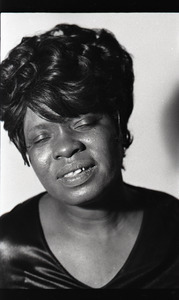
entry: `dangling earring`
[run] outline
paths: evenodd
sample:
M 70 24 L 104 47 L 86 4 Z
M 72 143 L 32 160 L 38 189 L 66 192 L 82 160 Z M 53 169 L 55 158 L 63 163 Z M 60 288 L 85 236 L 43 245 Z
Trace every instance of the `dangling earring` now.
M 118 133 L 118 137 L 119 141 L 121 137 L 121 128 L 120 123 L 121 125 L 121 120 L 119 111 L 117 111 L 117 123 Z

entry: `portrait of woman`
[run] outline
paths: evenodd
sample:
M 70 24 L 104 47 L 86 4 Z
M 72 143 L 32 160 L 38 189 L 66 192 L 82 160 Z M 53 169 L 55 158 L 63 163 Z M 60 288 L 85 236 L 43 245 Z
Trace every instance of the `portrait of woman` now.
M 125 160 L 135 138 L 128 125 L 134 108 L 135 84 L 135 68 L 133 55 L 127 48 L 105 24 L 99 27 L 95 21 L 83 26 L 80 22 L 69 21 L 61 21 L 60 14 L 55 14 L 54 24 L 45 30 L 39 29 L 32 33 L 21 37 L 20 41 L 13 46 L 1 63 L 0 74 L 1 120 L 10 140 L 16 147 L 26 167 L 31 166 L 44 190 L 20 202 L 0 216 L 0 288 L 13 289 L 163 289 L 179 289 L 179 205 L 176 191 L 170 192 L 154 188 L 150 188 L 126 182 L 123 175 L 127 166 Z M 110 19 L 121 17 L 114 15 Z M 90 17 L 97 18 L 96 14 Z M 99 13 L 98 18 L 103 18 Z M 144 164 L 143 160 L 138 164 Z M 153 143 L 153 147 L 158 147 Z

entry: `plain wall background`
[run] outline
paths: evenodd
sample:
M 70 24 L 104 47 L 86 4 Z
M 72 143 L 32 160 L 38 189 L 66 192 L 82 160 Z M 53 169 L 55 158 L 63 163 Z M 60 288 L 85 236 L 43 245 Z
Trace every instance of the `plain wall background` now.
M 135 76 L 134 95 L 135 104 L 133 114 L 130 120 L 129 127 L 134 137 L 133 143 L 128 151 L 124 163 L 126 169 L 123 173 L 124 180 L 129 183 L 158 190 L 162 190 L 179 198 L 179 89 L 176 88 L 179 84 L 179 13 L 1 13 L 1 59 L 5 58 L 10 49 L 17 45 L 23 36 L 30 36 L 50 29 L 58 23 L 73 23 L 89 28 L 93 27 L 106 28 L 112 31 L 120 43 L 133 55 Z M 1 179 L 0 214 L 9 211 L 17 204 L 34 195 L 44 190 L 35 175 L 32 169 L 25 166 L 21 157 L 14 145 L 10 143 L 6 132 L 1 127 Z

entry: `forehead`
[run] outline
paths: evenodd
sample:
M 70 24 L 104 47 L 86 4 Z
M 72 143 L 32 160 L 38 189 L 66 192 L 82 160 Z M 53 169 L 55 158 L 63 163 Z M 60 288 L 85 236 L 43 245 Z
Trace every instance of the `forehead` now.
M 27 109 L 24 120 L 24 130 L 26 130 L 33 126 L 33 125 L 37 125 L 42 123 L 45 122 L 49 122 L 45 120 L 41 117 L 35 113 L 29 108 L 27 108 Z
M 23 125 L 24 133 L 26 133 L 30 131 L 34 131 L 32 130 L 38 128 L 40 129 L 49 127 L 49 125 L 60 123 L 65 125 L 66 122 L 66 124 L 69 122 L 73 121 L 73 119 L 77 119 L 76 120 L 80 119 L 85 116 L 95 115 L 98 116 L 101 121 L 99 123 L 105 127 L 110 125 L 111 127 L 111 122 L 113 123 L 111 118 L 108 114 L 102 113 L 92 113 L 82 114 L 77 117 L 72 118 L 68 117 L 62 117 L 57 114 L 56 115 L 56 121 L 51 121 L 44 118 L 33 111 L 29 108 L 28 107 L 25 116 Z
M 25 115 L 23 124 L 24 126 L 24 131 L 28 130 L 28 129 L 38 125 L 41 124 L 48 124 L 53 122 L 53 121 L 51 122 L 47 120 L 33 111 L 29 108 L 28 107 Z M 65 122 L 68 118 L 64 118 L 58 115 L 57 113 L 53 112 L 49 109 L 48 108 L 48 112 L 54 114 L 52 115 L 56 117 L 56 121 L 58 118 L 58 122 L 61 123 Z

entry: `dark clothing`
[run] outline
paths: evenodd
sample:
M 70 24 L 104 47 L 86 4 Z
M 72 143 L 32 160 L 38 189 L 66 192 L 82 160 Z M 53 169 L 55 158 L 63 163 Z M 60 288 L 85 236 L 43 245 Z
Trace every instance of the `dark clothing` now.
M 173 197 L 167 194 L 137 187 L 132 187 L 137 193 L 136 202 L 143 206 L 144 214 L 142 224 L 137 240 L 127 260 L 122 268 L 110 282 L 101 288 L 103 289 L 129 289 L 133 288 L 144 289 L 167 289 L 165 288 L 174 289 L 179 288 L 179 201 Z M 16 288 L 20 289 L 41 288 L 78 289 L 86 289 L 90 287 L 82 283 L 69 274 L 52 253 L 46 241 L 40 222 L 38 204 L 42 194 L 40 194 L 18 205 L 10 212 L 3 215 L 0 219 L 0 288 Z

